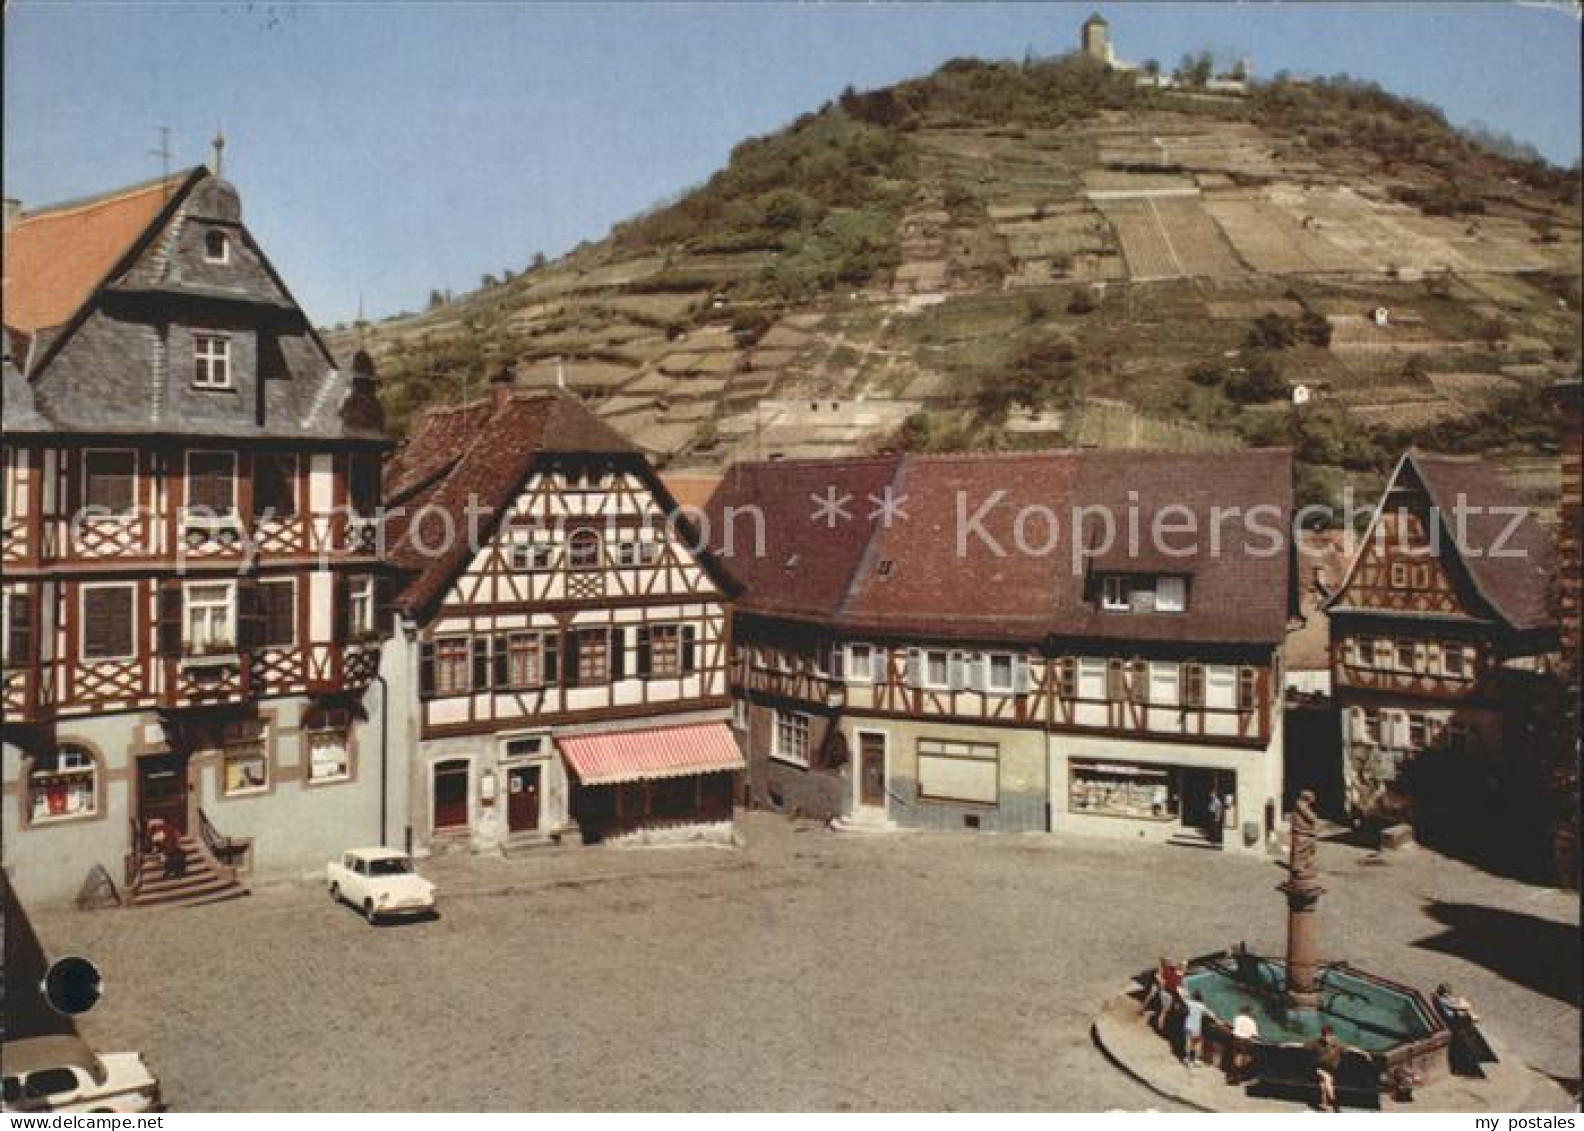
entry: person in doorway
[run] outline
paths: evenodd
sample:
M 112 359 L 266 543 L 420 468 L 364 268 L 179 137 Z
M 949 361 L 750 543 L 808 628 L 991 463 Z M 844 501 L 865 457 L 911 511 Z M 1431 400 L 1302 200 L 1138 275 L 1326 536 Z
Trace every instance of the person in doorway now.
M 1203 1045 L 1203 1028 L 1205 1019 L 1210 1012 L 1199 991 L 1193 991 L 1185 1002 L 1184 1023 L 1184 1064 L 1191 1068 L 1199 1066 Z
M 1254 1060 L 1254 1042 L 1259 1038 L 1259 1028 L 1250 1006 L 1243 1005 L 1232 1023 L 1232 1044 L 1227 1066 L 1228 1083 L 1237 1083 L 1246 1079 Z
M 1324 1025 L 1317 1040 L 1311 1046 L 1315 1059 L 1315 1074 L 1320 1096 L 1320 1107 L 1336 1112 L 1341 1111 L 1337 1096 L 1336 1082 L 1345 1046 L 1337 1039 L 1331 1025 Z
M 1212 839 L 1219 843 L 1221 839 L 1224 810 L 1223 803 L 1218 793 L 1212 793 L 1208 803 L 1207 811 L 1208 817 L 1208 830 Z

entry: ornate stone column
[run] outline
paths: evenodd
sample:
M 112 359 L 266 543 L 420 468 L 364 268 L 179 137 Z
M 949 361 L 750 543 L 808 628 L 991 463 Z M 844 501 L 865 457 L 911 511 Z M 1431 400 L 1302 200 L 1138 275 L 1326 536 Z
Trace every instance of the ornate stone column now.
M 1319 1000 L 1316 961 L 1315 914 L 1319 898 L 1324 890 L 1318 881 L 1315 861 L 1318 821 L 1314 808 L 1316 797 L 1312 791 L 1304 790 L 1299 796 L 1290 819 L 1290 855 L 1289 878 L 1277 888 L 1285 894 L 1288 904 L 1288 929 L 1286 959 L 1288 1001 L 1294 1009 L 1311 1010 L 1318 1008 Z

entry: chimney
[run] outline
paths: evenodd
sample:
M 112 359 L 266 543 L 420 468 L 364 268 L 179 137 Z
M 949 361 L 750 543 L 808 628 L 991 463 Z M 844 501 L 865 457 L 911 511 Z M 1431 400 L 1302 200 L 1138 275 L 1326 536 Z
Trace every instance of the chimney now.
M 4 231 L 9 232 L 16 223 L 21 219 L 23 210 L 22 201 L 16 198 L 7 197 L 4 201 Z
M 508 363 L 504 363 L 489 379 L 490 393 L 494 408 L 498 411 L 506 402 L 512 393 L 515 383 L 515 373 L 513 367 Z

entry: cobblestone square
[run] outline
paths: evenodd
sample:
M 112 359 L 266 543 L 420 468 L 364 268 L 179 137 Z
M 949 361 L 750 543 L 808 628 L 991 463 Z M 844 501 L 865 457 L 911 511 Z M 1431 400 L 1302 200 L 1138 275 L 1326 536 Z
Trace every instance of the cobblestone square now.
M 249 899 L 179 911 L 46 912 L 34 920 L 51 953 L 82 952 L 101 964 L 109 990 L 82 1030 L 100 1048 L 142 1050 L 176 1110 L 409 1109 L 1158 1109 L 1172 1106 L 1115 1069 L 1090 1040 L 1097 1006 L 1164 951 L 1189 956 L 1245 939 L 1259 952 L 1280 953 L 1283 925 L 1277 861 L 1065 836 L 929 834 L 857 839 L 755 813 L 741 819 L 742 849 L 597 850 L 509 859 L 455 856 L 426 861 L 422 869 L 442 886 L 441 918 L 372 929 L 313 882 L 260 886 Z M 1419 848 L 1386 855 L 1324 843 L 1320 953 L 1350 959 L 1427 990 L 1443 979 L 1471 998 L 1492 1030 L 1531 1065 L 1577 1087 L 1579 911 L 1573 895 L 1506 881 Z

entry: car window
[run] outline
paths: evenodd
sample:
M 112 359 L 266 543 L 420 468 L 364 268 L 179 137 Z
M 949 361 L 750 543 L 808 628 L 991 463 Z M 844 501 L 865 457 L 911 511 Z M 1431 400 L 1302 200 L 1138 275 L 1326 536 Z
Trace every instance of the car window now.
M 10 1104 L 14 1103 L 21 1098 L 22 1090 L 20 1079 L 14 1076 L 4 1076 L 3 1081 L 3 1102 Z
M 355 859 L 353 868 L 354 872 L 360 875 L 366 874 L 367 870 L 365 861 L 361 859 Z
M 412 872 L 413 868 L 410 860 L 403 858 L 391 858 L 372 861 L 370 865 L 370 874 L 377 876 L 390 876 L 408 874 Z
M 26 1081 L 26 1092 L 32 1096 L 49 1096 L 62 1094 L 76 1090 L 78 1086 L 77 1076 L 72 1069 L 63 1067 L 43 1070 L 29 1074 Z

